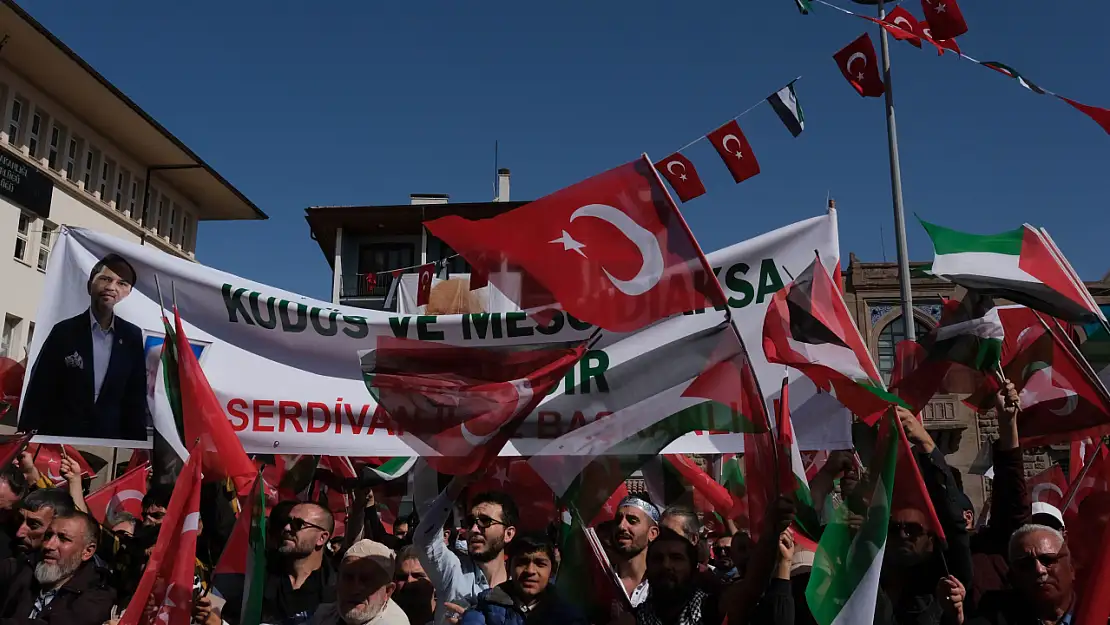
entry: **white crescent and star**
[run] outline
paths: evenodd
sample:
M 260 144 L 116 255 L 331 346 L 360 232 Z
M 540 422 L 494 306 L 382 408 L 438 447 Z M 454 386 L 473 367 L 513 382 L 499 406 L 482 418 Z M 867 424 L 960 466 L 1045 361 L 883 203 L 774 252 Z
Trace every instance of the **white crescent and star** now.
M 680 161 L 675 160 L 667 162 L 666 169 L 670 174 L 679 176 L 680 180 L 684 181 L 687 180 L 686 169 L 685 164 Z M 682 173 L 678 174 L 674 171 L 673 166 L 678 164 L 682 169 Z
M 903 16 L 899 16 L 893 20 L 894 25 L 903 26 L 903 29 L 911 33 L 913 32 L 913 27 L 911 23 Z
M 852 74 L 852 64 L 858 59 L 862 59 L 866 68 L 867 62 L 867 56 L 861 52 L 854 52 L 848 59 L 846 63 L 845 68 L 848 74 Z M 861 71 L 857 76 L 858 80 L 862 81 L 864 79 L 864 75 Z
M 517 398 L 516 405 L 508 420 L 515 416 L 522 410 L 528 406 L 532 399 L 534 394 L 530 382 L 526 379 L 520 379 L 509 382 L 516 390 Z M 460 424 L 460 429 L 463 439 L 472 447 L 476 448 L 484 444 L 492 438 L 500 431 L 500 427 L 493 429 L 489 434 L 483 435 L 477 435 L 469 431 L 465 422 Z
M 1040 494 L 1046 490 L 1050 490 L 1054 492 L 1063 500 L 1064 494 L 1058 486 L 1052 483 L 1042 483 L 1034 486 L 1031 493 L 1031 497 L 1033 502 L 1041 501 Z
M 662 277 L 665 265 L 659 242 L 654 234 L 641 226 L 627 214 L 614 207 L 603 204 L 590 204 L 579 208 L 571 214 L 570 223 L 581 217 L 593 217 L 606 222 L 615 227 L 638 248 L 642 258 L 641 268 L 635 276 L 628 280 L 619 279 L 603 268 L 603 272 L 616 289 L 629 296 L 639 296 L 649 291 L 656 286 Z M 564 251 L 574 251 L 584 257 L 587 255 L 581 250 L 586 246 L 573 238 L 567 231 L 563 230 L 561 237 L 549 242 L 562 244 Z
M 136 490 L 131 489 L 117 492 L 111 499 L 107 507 L 107 512 L 119 509 L 126 501 L 133 500 L 141 501 L 145 495 L 141 492 Z
M 727 134 L 722 140 L 721 146 L 724 151 L 732 153 L 739 159 L 744 158 L 741 150 L 742 145 L 741 142 L 737 136 L 732 134 Z M 730 140 L 736 141 L 736 147 L 735 151 L 729 149 L 728 144 Z

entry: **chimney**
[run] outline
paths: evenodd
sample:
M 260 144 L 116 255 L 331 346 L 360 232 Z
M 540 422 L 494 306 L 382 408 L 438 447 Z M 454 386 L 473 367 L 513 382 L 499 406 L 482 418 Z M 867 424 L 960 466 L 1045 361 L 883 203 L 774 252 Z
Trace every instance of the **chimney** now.
M 449 203 L 449 196 L 446 194 L 410 194 L 410 205 L 420 205 L 441 204 L 445 204 Z
M 507 168 L 502 168 L 497 171 L 498 186 L 497 187 L 497 195 L 494 201 L 501 202 L 506 202 L 510 200 L 510 170 Z

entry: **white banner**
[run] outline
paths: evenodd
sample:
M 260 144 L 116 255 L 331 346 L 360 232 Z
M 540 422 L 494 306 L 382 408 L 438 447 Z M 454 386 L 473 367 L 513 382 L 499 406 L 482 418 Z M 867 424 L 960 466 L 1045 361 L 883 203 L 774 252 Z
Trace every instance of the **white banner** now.
M 136 406 L 146 405 L 157 422 L 173 423 L 161 376 L 159 356 L 163 334 L 155 275 L 168 308 L 174 295 L 188 336 L 208 378 L 248 453 L 402 456 L 420 455 L 388 426 L 362 380 L 358 352 L 375 348 L 377 335 L 394 335 L 459 345 L 528 344 L 585 339 L 595 328 L 560 313 L 547 326 L 539 326 L 522 312 L 505 312 L 408 316 L 332 304 L 300 296 L 91 231 L 65 227 L 51 255 L 43 300 L 40 307 L 20 416 L 21 429 L 38 428 L 41 442 L 137 447 L 150 446 L 135 430 Z M 769 402 L 777 395 L 785 368 L 767 363 L 762 352 L 762 321 L 771 296 L 811 262 L 816 249 L 831 271 L 839 256 L 835 212 L 829 212 L 709 254 Z M 601 395 L 611 391 L 604 375 L 664 342 L 682 339 L 720 323 L 721 313 L 711 310 L 670 319 L 647 334 L 602 334 L 601 340 L 527 421 L 501 455 L 531 455 L 569 431 L 606 417 Z M 791 395 L 797 439 L 804 450 L 850 448 L 850 415 L 830 396 L 816 393 L 812 384 L 792 371 Z M 114 254 L 127 261 L 108 259 L 118 274 L 136 273 L 133 289 L 115 305 L 115 322 L 110 335 L 94 327 L 90 291 L 104 297 L 91 273 L 99 261 Z M 683 437 L 664 450 L 668 453 L 742 452 L 743 434 L 694 433 Z

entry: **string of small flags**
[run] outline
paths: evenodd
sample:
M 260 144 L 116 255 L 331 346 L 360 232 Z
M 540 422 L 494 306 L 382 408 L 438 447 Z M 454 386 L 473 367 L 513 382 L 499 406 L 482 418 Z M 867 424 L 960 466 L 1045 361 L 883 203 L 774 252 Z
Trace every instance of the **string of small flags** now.
M 981 61 L 963 53 L 954 38 L 967 32 L 967 26 L 956 0 L 921 0 L 925 18 L 919 21 L 903 6 L 898 6 L 882 19 L 859 14 L 823 0 L 811 0 L 843 13 L 875 23 L 884 29 L 896 40 L 906 41 L 920 49 L 923 40 L 935 46 L 940 56 L 949 51 L 964 59 L 1002 74 L 1018 82 L 1021 86 L 1034 93 L 1056 97 L 1091 118 L 1110 135 L 1110 109 L 1084 104 L 1038 86 L 1013 68 L 998 61 Z M 885 85 L 879 73 L 879 63 L 869 34 L 865 33 L 833 56 L 849 84 L 863 97 L 879 97 L 885 95 Z M 806 9 L 802 13 L 808 13 L 811 4 L 805 1 Z

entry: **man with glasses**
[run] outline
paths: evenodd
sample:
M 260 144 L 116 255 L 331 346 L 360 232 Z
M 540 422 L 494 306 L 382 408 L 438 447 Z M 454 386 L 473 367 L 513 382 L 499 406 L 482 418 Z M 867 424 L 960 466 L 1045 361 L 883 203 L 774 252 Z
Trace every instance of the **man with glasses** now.
M 276 551 L 267 554 L 267 571 L 263 601 L 262 622 L 286 625 L 300 625 L 309 622 L 320 604 L 336 602 L 336 573 L 324 555 L 334 527 L 334 520 L 329 510 L 315 503 L 299 503 L 290 510 L 281 529 L 279 542 Z M 243 575 L 219 575 L 215 581 L 216 588 L 226 600 L 221 617 L 229 623 L 239 623 L 243 591 Z
M 505 548 L 514 538 L 519 517 L 518 508 L 510 497 L 500 492 L 481 493 L 472 499 L 469 513 L 463 522 L 468 538 L 466 555 L 461 557 L 450 550 L 443 537 L 443 528 L 454 503 L 463 493 L 474 476 L 459 476 L 432 503 L 413 536 L 413 546 L 417 548 L 421 564 L 435 587 L 437 599 L 435 622 L 440 624 L 457 622 L 463 611 L 473 603 L 481 592 L 505 582 L 509 577 L 505 562 Z
M 166 514 L 170 499 L 172 495 L 172 485 L 153 485 L 144 496 L 141 502 L 142 516 L 142 525 L 148 527 L 160 526 Z
M 949 622 L 973 625 L 1060 624 L 1072 624 L 1076 607 L 1075 570 L 1071 555 L 1061 532 L 1051 527 L 1033 524 L 1028 524 L 1018 529 L 1011 537 L 1009 548 L 1010 577 L 1014 588 L 986 593 L 976 611 L 977 616 L 965 620 L 964 587 L 957 581 L 942 580 L 937 592 L 949 616 Z

